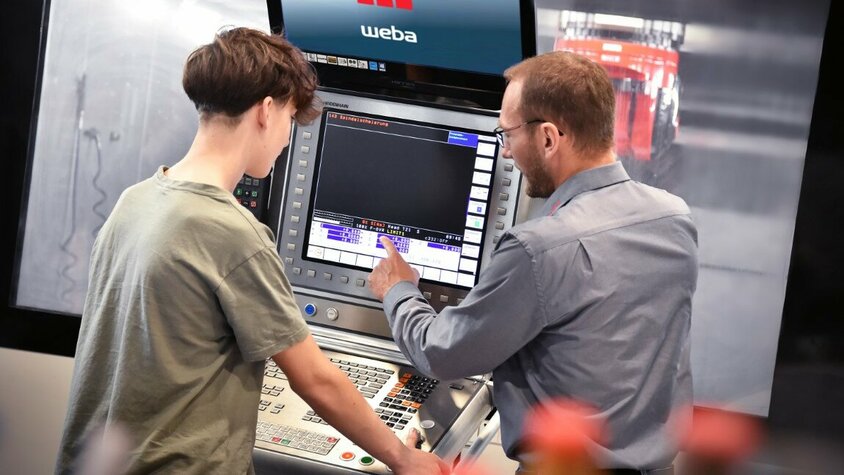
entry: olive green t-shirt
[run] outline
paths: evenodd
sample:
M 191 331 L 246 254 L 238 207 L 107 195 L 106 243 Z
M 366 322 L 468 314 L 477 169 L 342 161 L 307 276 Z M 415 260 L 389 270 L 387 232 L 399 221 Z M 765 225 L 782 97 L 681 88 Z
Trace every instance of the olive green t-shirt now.
M 92 254 L 88 289 L 77 348 L 67 417 L 56 472 L 61 474 L 74 472 L 84 440 L 97 428 L 119 426 L 130 436 L 130 473 L 235 474 L 252 473 L 252 454 L 265 359 L 303 340 L 308 333 L 275 248 L 271 231 L 237 203 L 231 193 L 214 186 L 170 179 L 162 166 L 153 177 L 125 190 L 97 237 Z

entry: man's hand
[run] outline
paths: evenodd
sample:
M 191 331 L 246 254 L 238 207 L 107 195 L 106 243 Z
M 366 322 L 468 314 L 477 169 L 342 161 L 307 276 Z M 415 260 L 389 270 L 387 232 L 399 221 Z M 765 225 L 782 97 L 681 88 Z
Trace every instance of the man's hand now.
M 398 475 L 446 475 L 450 473 L 448 465 L 439 458 L 433 454 L 416 449 L 417 444 L 420 436 L 418 430 L 412 429 L 406 439 L 406 446 L 411 450 L 408 450 L 409 455 L 403 458 L 398 465 L 389 467 Z
M 418 287 L 419 275 L 418 271 L 410 266 L 401 256 L 389 238 L 383 236 L 379 239 L 387 253 L 387 257 L 381 260 L 368 277 L 369 286 L 373 294 L 379 301 L 383 301 L 386 294 L 396 283 L 403 281 L 409 281 Z

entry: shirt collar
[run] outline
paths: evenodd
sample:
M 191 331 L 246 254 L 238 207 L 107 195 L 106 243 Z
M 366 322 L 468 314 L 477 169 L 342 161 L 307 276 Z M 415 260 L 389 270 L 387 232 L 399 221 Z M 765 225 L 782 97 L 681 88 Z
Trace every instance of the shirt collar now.
M 542 208 L 540 216 L 548 216 L 553 214 L 579 194 L 630 180 L 629 176 L 620 162 L 616 161 L 610 164 L 589 169 L 576 174 L 568 179 L 555 190 L 547 200 Z

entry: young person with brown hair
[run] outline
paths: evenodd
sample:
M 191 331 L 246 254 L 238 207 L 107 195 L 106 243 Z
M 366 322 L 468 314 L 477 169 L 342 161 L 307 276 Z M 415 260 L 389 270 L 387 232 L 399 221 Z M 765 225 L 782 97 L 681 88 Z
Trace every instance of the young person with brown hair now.
M 91 256 L 90 279 L 78 343 L 67 418 L 56 471 L 61 474 L 77 471 L 84 442 L 93 434 L 107 434 L 115 426 L 128 440 L 128 454 L 114 473 L 235 474 L 253 473 L 252 456 L 265 360 L 271 357 L 286 374 L 292 389 L 338 430 L 398 474 L 425 474 L 447 472 L 445 464 L 432 454 L 414 449 L 416 433 L 403 445 L 375 414 L 346 376 L 321 354 L 301 316 L 276 251 L 271 231 L 237 203 L 231 192 L 244 174 L 264 178 L 289 140 L 293 120 L 305 124 L 319 113 L 313 102 L 317 79 L 300 51 L 280 37 L 243 27 L 223 32 L 188 56 L 182 85 L 199 112 L 199 127 L 189 151 L 172 167 L 161 166 L 152 177 L 125 190 L 98 236 Z

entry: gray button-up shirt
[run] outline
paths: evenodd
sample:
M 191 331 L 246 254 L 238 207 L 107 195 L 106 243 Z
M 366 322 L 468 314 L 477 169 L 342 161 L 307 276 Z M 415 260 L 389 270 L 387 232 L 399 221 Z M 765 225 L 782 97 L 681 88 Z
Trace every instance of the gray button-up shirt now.
M 607 424 L 609 443 L 589 447 L 601 467 L 653 469 L 669 465 L 678 451 L 670 427 L 676 417 L 688 417 L 693 394 L 689 362 L 691 303 L 697 280 L 697 233 L 686 204 L 674 195 L 631 180 L 619 162 L 582 172 L 565 181 L 547 201 L 542 216 L 514 227 L 502 237 L 478 283 L 459 306 L 447 307 L 438 315 L 409 281 L 396 284 L 386 295 L 384 305 L 397 345 L 420 371 L 444 380 L 493 371 L 495 402 L 500 411 L 502 443 L 507 455 L 517 459 L 523 421 L 528 410 L 537 402 L 561 396 L 591 404 Z

